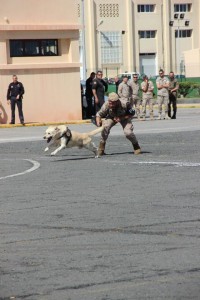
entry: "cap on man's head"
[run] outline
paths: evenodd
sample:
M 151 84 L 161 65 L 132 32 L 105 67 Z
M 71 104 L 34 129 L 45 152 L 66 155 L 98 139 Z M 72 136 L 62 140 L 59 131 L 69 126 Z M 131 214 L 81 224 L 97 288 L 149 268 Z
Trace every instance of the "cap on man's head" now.
M 123 75 L 122 78 L 129 78 L 128 75 Z
M 111 93 L 110 93 L 108 97 L 108 101 L 115 102 L 119 100 L 119 99 L 118 95 L 114 92 L 113 92 Z
M 144 79 L 148 77 L 146 74 L 143 74 L 142 78 L 143 76 L 143 80 Z

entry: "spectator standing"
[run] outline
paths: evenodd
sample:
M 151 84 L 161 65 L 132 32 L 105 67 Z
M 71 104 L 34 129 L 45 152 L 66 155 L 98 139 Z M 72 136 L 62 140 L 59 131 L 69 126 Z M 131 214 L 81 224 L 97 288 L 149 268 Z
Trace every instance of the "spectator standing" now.
M 101 140 L 99 146 L 98 153 L 99 157 L 105 154 L 105 149 L 106 141 L 109 135 L 111 128 L 117 124 L 118 123 L 120 123 L 123 128 L 126 138 L 132 143 L 134 151 L 134 154 L 139 154 L 141 153 L 141 149 L 139 145 L 136 137 L 134 133 L 133 132 L 133 128 L 132 119 L 135 113 L 136 112 L 132 109 L 132 105 L 129 103 L 124 103 L 120 101 L 119 96 L 115 93 L 114 92 L 109 94 L 108 100 L 97 113 L 96 116 L 96 122 L 97 126 L 101 126 L 102 124 L 102 118 L 106 118 L 104 122 L 103 123 L 104 128 L 101 134 Z
M 94 115 L 95 115 L 93 99 L 93 90 L 92 92 L 93 79 L 94 79 L 96 74 L 94 73 L 96 72 L 92 72 L 90 75 L 90 76 L 86 81 L 86 92 L 85 94 L 87 103 L 86 116 L 87 119 L 91 119 L 93 114 Z
M 141 83 L 142 95 L 142 111 L 141 116 L 142 120 L 145 120 L 146 118 L 146 109 L 147 103 L 149 107 L 150 119 L 150 120 L 154 120 L 153 109 L 153 93 L 154 87 L 153 82 L 149 80 L 147 75 L 144 75 L 143 78 L 143 82 Z
M 125 75 L 124 74 L 122 82 L 119 85 L 117 93 L 118 93 L 120 100 L 121 101 L 126 103 L 128 102 L 132 104 L 133 106 L 133 102 L 131 96 L 132 98 L 132 91 L 131 87 L 128 83 L 128 77 L 129 76 Z
M 157 95 L 158 109 L 158 120 L 161 120 L 162 112 L 162 107 L 164 104 L 164 113 L 165 113 L 163 117 L 165 119 L 171 119 L 168 115 L 169 94 L 168 90 L 169 86 L 169 82 L 168 78 L 164 76 L 164 70 L 160 69 L 159 73 L 159 77 L 156 79 L 156 83 L 158 91 Z
M 138 75 L 136 74 L 134 74 L 132 79 L 129 81 L 129 84 L 132 90 L 132 98 L 133 104 L 135 107 L 136 115 L 139 120 L 140 117 L 140 107 L 141 101 L 139 97 L 139 93 L 140 87 L 138 80 Z
M 97 77 L 93 80 L 92 87 L 92 91 L 94 96 L 95 104 L 95 113 L 100 110 L 100 109 L 104 103 L 105 102 L 104 97 L 106 91 L 107 93 L 108 88 L 108 84 L 102 79 L 103 74 L 102 71 L 97 71 L 96 76 Z
M 120 84 L 122 82 L 118 77 L 117 75 L 114 79 L 115 83 L 116 91 L 117 94 L 118 92 L 119 83 Z
M 22 107 L 22 102 L 23 94 L 25 93 L 24 88 L 22 83 L 18 81 L 18 79 L 16 75 L 13 75 L 12 80 L 13 78 L 13 82 L 10 83 L 8 87 L 7 94 L 7 101 L 8 105 L 11 105 L 11 120 L 10 124 L 15 124 L 15 108 L 17 104 L 19 116 L 20 121 L 23 126 L 25 125 L 24 120 L 23 112 Z
M 168 116 L 171 117 L 171 119 L 176 119 L 177 105 L 177 93 L 179 88 L 179 84 L 177 80 L 174 76 L 174 72 L 172 70 L 169 74 L 169 90 L 168 88 L 169 94 L 169 99 L 168 112 Z M 173 109 L 173 113 L 172 118 L 171 116 L 171 104 Z

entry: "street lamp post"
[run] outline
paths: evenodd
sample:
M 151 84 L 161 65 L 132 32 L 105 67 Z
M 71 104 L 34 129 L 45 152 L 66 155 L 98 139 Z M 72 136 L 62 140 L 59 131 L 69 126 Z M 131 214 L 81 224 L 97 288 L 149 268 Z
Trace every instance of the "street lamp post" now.
M 175 33 L 175 41 L 177 37 L 177 42 L 175 42 L 175 57 L 176 62 L 175 64 L 176 68 L 176 72 L 179 76 L 180 75 L 182 71 L 180 65 L 180 52 L 181 52 L 179 40 L 180 36 L 180 28 L 184 28 L 185 26 L 189 26 L 189 20 L 186 20 L 184 19 L 185 15 L 184 13 L 175 13 L 174 16 L 174 20 L 172 20 L 169 22 L 169 26 L 177 28 L 177 36 Z M 175 21 L 177 21 L 177 24 L 174 24 Z M 184 22 L 184 26 L 183 24 Z

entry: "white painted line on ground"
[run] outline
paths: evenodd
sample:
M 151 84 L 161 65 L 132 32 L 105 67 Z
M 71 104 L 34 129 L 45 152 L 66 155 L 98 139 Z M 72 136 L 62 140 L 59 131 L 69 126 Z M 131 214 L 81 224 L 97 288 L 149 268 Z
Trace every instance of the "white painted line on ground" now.
M 2 177 L 0 177 L 0 181 L 2 179 L 10 178 L 18 176 L 24 175 L 28 173 L 32 172 L 36 170 L 40 167 L 40 163 L 36 161 L 28 159 L 22 159 L 29 162 L 33 164 L 33 165 L 34 166 L 29 169 L 23 172 L 18 173 Z
M 5 143 L 16 142 L 31 141 L 38 141 L 43 139 L 40 137 L 11 137 L 9 138 L 0 138 L 0 143 Z
M 153 161 L 145 161 L 135 162 L 127 161 L 129 162 L 120 161 L 104 160 L 103 158 L 103 162 L 117 164 L 125 165 L 129 164 L 146 165 L 172 165 L 180 167 L 199 167 L 200 165 L 200 163 L 184 162 L 175 162 Z

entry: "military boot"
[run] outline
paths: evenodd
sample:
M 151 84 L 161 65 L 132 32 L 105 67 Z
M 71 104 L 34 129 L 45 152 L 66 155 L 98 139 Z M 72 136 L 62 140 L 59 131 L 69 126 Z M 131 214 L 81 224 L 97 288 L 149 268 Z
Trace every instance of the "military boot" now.
M 138 143 L 134 144 L 133 143 L 134 153 L 136 155 L 141 154 L 141 149 Z
M 102 141 L 100 141 L 98 149 L 98 156 L 102 156 L 105 155 L 105 151 L 104 153 L 106 142 Z
M 154 118 L 153 113 L 150 113 L 150 120 L 154 120 Z
M 165 113 L 164 119 L 168 120 L 172 118 L 168 116 L 168 113 Z
M 161 113 L 159 113 L 158 116 L 157 120 L 161 120 Z

